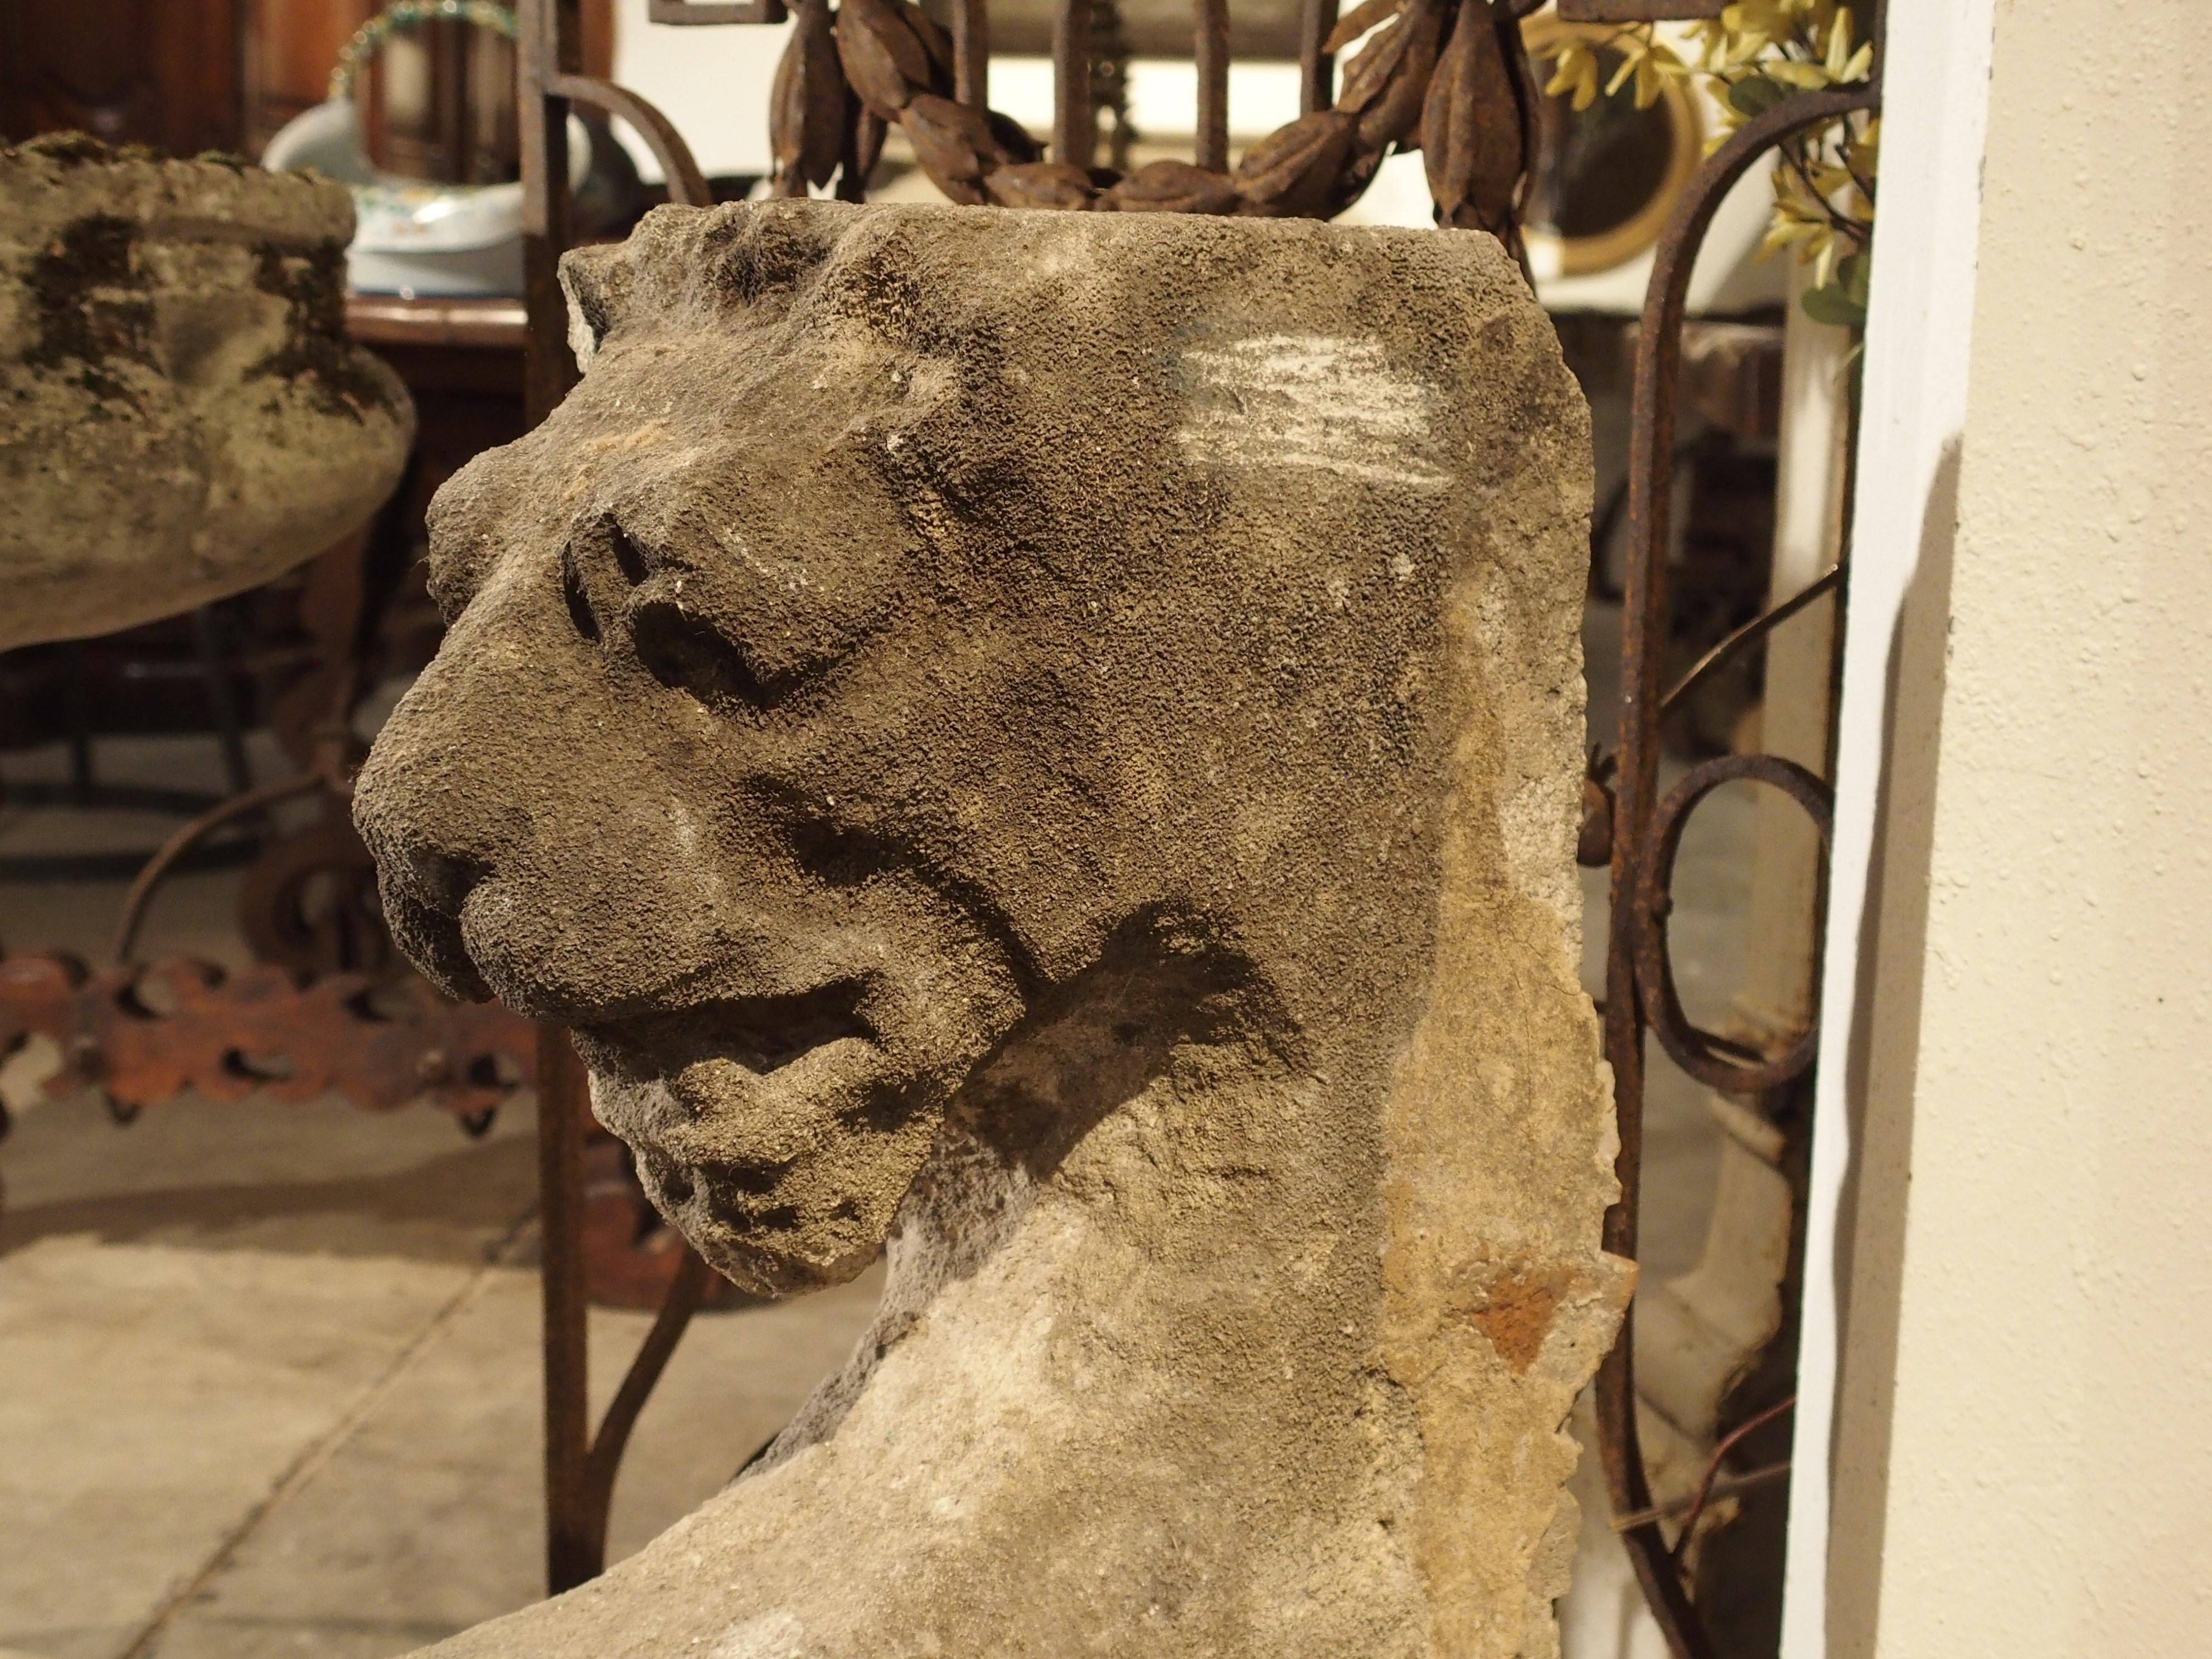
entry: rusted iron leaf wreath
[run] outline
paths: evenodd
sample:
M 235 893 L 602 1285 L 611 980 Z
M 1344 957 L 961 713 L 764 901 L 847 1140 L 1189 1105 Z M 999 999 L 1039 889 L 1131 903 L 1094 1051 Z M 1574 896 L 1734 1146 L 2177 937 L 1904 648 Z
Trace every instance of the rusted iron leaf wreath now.
M 1233 170 L 1216 170 L 1177 160 L 1156 160 L 1125 173 L 1091 165 L 1091 156 L 1053 156 L 1011 118 L 957 98 L 953 42 L 933 20 L 904 0 L 797 0 L 794 27 L 774 82 L 770 121 L 776 195 L 793 197 L 841 179 L 841 193 L 857 197 L 893 123 L 902 128 L 923 172 L 954 203 L 1036 208 L 1330 218 L 1357 201 L 1390 153 L 1420 150 L 1440 224 L 1495 234 L 1520 258 L 1516 216 L 1532 148 L 1534 95 L 1512 10 L 1484 0 L 1366 0 L 1339 21 L 1323 46 L 1329 53 L 1370 37 L 1344 70 L 1334 106 L 1304 115 L 1252 145 Z

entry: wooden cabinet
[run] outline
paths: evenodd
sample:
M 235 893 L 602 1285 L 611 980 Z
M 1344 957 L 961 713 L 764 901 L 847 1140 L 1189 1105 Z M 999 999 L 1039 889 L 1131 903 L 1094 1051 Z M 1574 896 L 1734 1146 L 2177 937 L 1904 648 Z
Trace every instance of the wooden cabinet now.
M 0 0 L 0 141 L 18 141 L 40 132 L 78 129 L 113 143 L 138 142 L 185 156 L 214 148 L 258 157 L 276 130 L 323 98 L 341 49 L 386 0 Z M 399 88 L 386 88 L 374 68 L 362 88 L 371 148 L 386 164 L 416 176 L 480 179 L 513 175 L 512 46 L 452 23 L 438 23 L 408 39 L 398 51 Z M 605 75 L 612 57 L 613 0 L 584 0 L 582 12 L 587 72 Z
M 382 7 L 382 0 L 239 0 L 246 7 L 244 56 L 246 93 L 246 149 L 257 157 L 275 132 L 292 118 L 324 100 L 331 72 L 345 42 Z
M 81 130 L 112 143 L 141 142 L 185 156 L 209 149 L 240 150 L 246 137 L 241 0 L 0 0 L 0 134 L 15 140 L 55 130 Z

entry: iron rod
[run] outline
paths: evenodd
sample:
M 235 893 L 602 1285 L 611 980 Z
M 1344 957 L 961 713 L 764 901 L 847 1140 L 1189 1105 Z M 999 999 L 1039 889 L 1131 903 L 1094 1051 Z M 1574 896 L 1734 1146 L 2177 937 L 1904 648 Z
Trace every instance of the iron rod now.
M 1215 172 L 1227 171 L 1229 151 L 1229 17 L 1227 0 L 1194 0 L 1194 54 L 1197 76 L 1196 124 L 1194 158 L 1197 167 Z
M 1310 114 L 1330 106 L 1334 100 L 1334 56 L 1325 49 L 1325 42 L 1337 24 L 1340 0 L 1304 0 L 1301 10 L 1299 37 L 1302 113 Z
M 1640 328 L 1634 385 L 1631 445 L 1628 564 L 1624 600 L 1620 763 L 1615 789 L 1604 1028 L 1606 1055 L 1613 1068 L 1620 1149 L 1615 1164 L 1621 1194 L 1605 1218 L 1603 1243 L 1608 1252 L 1633 1261 L 1638 1247 L 1644 1085 L 1644 1018 L 1639 1001 L 1636 960 L 1641 936 L 1638 898 L 1656 795 L 1659 740 L 1660 684 L 1668 629 L 1667 556 L 1672 526 L 1673 465 L 1682 325 L 1694 258 L 1723 195 L 1769 148 L 1794 132 L 1876 106 L 1879 93 L 1871 87 L 1799 94 L 1750 120 L 1708 159 L 1684 191 L 1656 250 Z M 1595 1396 L 1602 1458 L 1613 1511 L 1622 1516 L 1652 1508 L 1636 1420 L 1632 1309 L 1597 1376 Z M 1711 1639 L 1688 1600 L 1658 1524 L 1655 1521 L 1621 1534 L 1649 1604 L 1677 1659 L 1713 1659 Z
M 667 118 L 654 106 L 629 90 L 606 81 L 578 74 L 564 74 L 550 82 L 548 89 L 563 99 L 581 102 L 624 120 L 644 140 L 662 167 L 672 203 L 700 208 L 712 204 L 711 193 L 690 150 Z
M 957 0 L 952 11 L 952 35 L 955 66 L 955 96 L 957 102 L 977 110 L 988 109 L 989 30 L 987 0 Z
M 546 1556 L 549 1593 L 558 1594 L 592 1576 L 581 1530 L 587 1455 L 586 1334 L 582 1242 L 584 1073 L 564 1029 L 549 1024 L 539 1028 L 538 1078 Z M 517 67 L 524 203 L 526 311 L 525 419 L 532 428 L 546 418 L 574 382 L 576 370 L 566 342 L 566 305 L 558 283 L 558 261 L 574 237 L 568 185 L 568 100 L 556 91 L 561 80 L 580 73 L 580 0 L 525 0 L 518 9 Z
M 588 1533 L 585 1540 L 592 1577 L 604 1569 L 606 1537 L 613 1487 L 631 1431 L 691 1320 L 702 1304 L 713 1278 L 712 1270 L 690 1246 L 685 1245 L 655 1320 L 605 1413 L 586 1460 L 583 1514 Z
M 1091 0 L 1062 0 L 1055 21 L 1053 47 L 1055 105 L 1052 159 L 1083 168 L 1090 167 L 1095 149 L 1096 135 L 1091 100 Z
M 1835 565 L 1789 598 L 1730 632 L 1707 651 L 1662 698 L 1659 714 L 1662 720 L 1708 679 L 1738 657 L 1753 643 L 1839 586 L 1844 567 Z
M 566 305 L 558 283 L 558 259 L 571 244 L 573 219 L 568 188 L 568 101 L 554 90 L 560 78 L 580 70 L 580 0 L 526 0 L 518 9 L 517 78 L 524 204 L 526 337 L 525 354 L 525 423 L 534 428 L 558 404 L 575 380 L 574 361 L 567 346 Z
M 197 606 L 192 614 L 195 648 L 205 681 L 210 712 L 216 728 L 227 778 L 233 793 L 251 789 L 253 781 L 246 747 L 243 723 L 228 673 L 222 618 L 214 605 Z
M 582 1152 L 588 1103 L 586 1075 L 564 1027 L 541 1024 L 538 1038 L 538 1086 L 548 1592 L 556 1595 L 597 1575 L 602 1565 L 605 1516 L 592 1516 L 587 1418 L 587 1327 L 582 1233 L 584 1186 Z
M 787 15 L 781 0 L 647 0 L 647 21 L 654 24 L 678 26 L 770 25 L 785 21 Z
M 583 1149 L 589 1110 L 587 1077 L 564 1028 L 542 1024 L 538 1033 L 539 1164 L 548 1584 L 558 1595 L 601 1571 L 611 1487 L 629 1428 L 695 1307 L 702 1282 L 685 1272 L 625 1385 L 629 1396 L 596 1462 L 589 1434 Z M 532 428 L 547 418 L 577 379 L 574 361 L 567 343 L 566 303 L 558 284 L 558 260 L 574 240 L 567 125 L 571 99 L 621 118 L 639 132 L 662 163 L 672 202 L 708 206 L 711 196 L 689 148 L 661 111 L 625 88 L 581 74 L 581 0 L 524 0 L 518 13 L 518 89 L 522 135 L 526 301 L 525 415 Z
M 1563 22 L 1609 24 L 1713 18 L 1720 15 L 1730 0 L 1559 0 L 1558 15 Z

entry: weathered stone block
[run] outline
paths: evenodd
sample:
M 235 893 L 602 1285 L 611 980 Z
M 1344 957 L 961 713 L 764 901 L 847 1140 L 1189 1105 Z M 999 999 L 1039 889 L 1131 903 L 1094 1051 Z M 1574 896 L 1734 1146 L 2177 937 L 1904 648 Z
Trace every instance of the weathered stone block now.
M 356 799 L 398 937 L 445 983 L 575 1027 L 600 1116 L 635 1146 L 655 1200 L 732 1278 L 779 1293 L 850 1276 L 889 1238 L 890 1289 L 872 1335 L 763 1460 L 709 1505 L 593 1584 L 458 1638 L 441 1653 L 748 1658 L 1091 1654 L 1367 1659 L 1547 1654 L 1574 1529 L 1564 1419 L 1614 1330 L 1628 1273 L 1598 1249 L 1613 1145 L 1594 1017 L 1578 987 L 1579 619 L 1590 488 L 1586 413 L 1542 312 L 1487 236 L 1188 218 L 787 203 L 653 214 L 626 246 L 570 255 L 564 270 L 586 379 L 544 427 L 457 475 L 434 507 L 434 580 L 453 631 L 378 742 Z

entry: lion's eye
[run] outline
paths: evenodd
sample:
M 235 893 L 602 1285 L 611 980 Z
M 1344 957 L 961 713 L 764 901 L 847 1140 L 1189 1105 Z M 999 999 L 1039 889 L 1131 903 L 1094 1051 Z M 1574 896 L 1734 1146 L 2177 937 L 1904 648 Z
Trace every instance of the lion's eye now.
M 630 586 L 635 587 L 644 582 L 650 572 L 650 562 L 618 522 L 609 520 L 604 525 L 604 532 L 614 562 L 622 577 Z
M 562 561 L 562 584 L 564 600 L 573 624 L 580 636 L 587 641 L 597 642 L 601 635 L 601 629 L 586 591 L 574 548 L 571 545 L 563 550 Z
M 866 610 L 826 598 L 804 566 L 787 561 L 781 564 L 711 546 L 695 548 L 688 527 L 678 525 L 668 546 L 632 532 L 609 513 L 578 526 L 562 551 L 559 575 L 563 603 L 578 636 L 596 648 L 633 660 L 664 685 L 720 712 L 764 711 L 785 702 L 842 657 L 866 630 Z
M 563 550 L 562 558 L 562 595 L 570 617 L 580 637 L 595 643 L 601 640 L 607 622 L 619 615 L 633 591 L 649 579 L 653 564 L 619 523 L 610 515 L 578 531 Z
M 663 684 L 684 692 L 716 708 L 768 707 L 789 688 L 761 675 L 740 647 L 726 637 L 714 623 L 697 611 L 684 608 L 679 593 L 640 595 L 627 613 L 633 646 L 641 664 Z
M 625 635 L 637 661 L 660 683 L 715 708 L 766 707 L 785 690 L 756 671 L 744 651 L 694 604 L 686 605 L 684 590 L 687 573 L 644 550 L 622 525 L 609 515 L 580 531 L 563 550 L 561 573 L 563 598 L 573 624 L 582 639 L 595 644 Z

